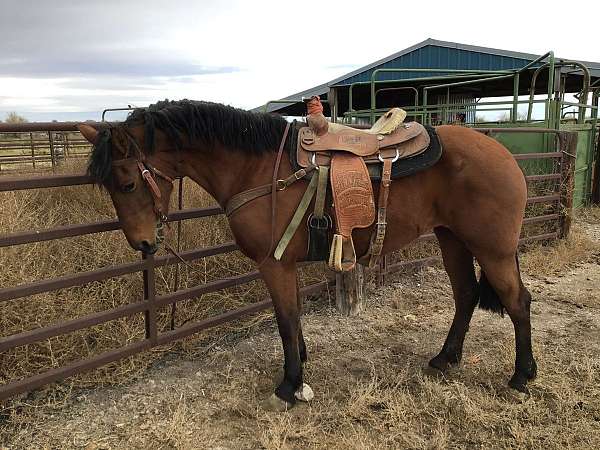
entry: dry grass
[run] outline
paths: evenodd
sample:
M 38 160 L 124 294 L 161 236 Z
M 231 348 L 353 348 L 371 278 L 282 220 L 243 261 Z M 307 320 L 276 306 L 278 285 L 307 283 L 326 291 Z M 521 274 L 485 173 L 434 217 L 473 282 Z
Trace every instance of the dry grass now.
M 538 243 L 530 246 L 521 254 L 520 259 L 522 270 L 526 273 L 539 277 L 561 274 L 574 265 L 598 256 L 600 252 L 600 242 L 597 236 L 590 232 L 588 224 L 600 222 L 600 208 L 582 208 L 578 213 L 575 222 L 567 239 L 559 240 L 550 243 L 542 244 Z
M 126 386 L 80 393 L 80 398 L 62 409 L 26 408 L 12 419 L 5 442 L 15 448 L 54 448 L 217 449 L 260 448 L 264 449 L 513 448 L 597 448 L 600 443 L 600 349 L 596 344 L 600 331 L 600 297 L 593 291 L 589 309 L 580 309 L 553 299 L 551 291 L 545 290 L 541 300 L 533 304 L 534 348 L 540 369 L 539 377 L 531 386 L 531 397 L 525 400 L 516 397 L 505 387 L 514 363 L 512 323 L 508 320 L 477 311 L 468 337 L 462 366 L 442 379 L 424 370 L 427 361 L 440 347 L 447 331 L 453 310 L 450 288 L 442 271 L 431 268 L 414 276 L 402 277 L 393 286 L 371 293 L 365 313 L 357 318 L 341 318 L 328 308 L 314 309 L 302 320 L 310 351 L 305 377 L 315 390 L 316 398 L 309 406 L 301 404 L 286 414 L 263 412 L 259 403 L 269 395 L 280 374 L 281 352 L 274 323 L 237 344 L 216 347 L 194 359 L 179 358 L 167 361 L 165 367 L 151 370 L 146 378 Z M 581 266 L 576 280 L 559 285 L 541 285 L 562 292 L 567 290 L 574 299 L 589 293 L 576 289 L 586 277 L 600 282 L 600 269 L 591 273 Z

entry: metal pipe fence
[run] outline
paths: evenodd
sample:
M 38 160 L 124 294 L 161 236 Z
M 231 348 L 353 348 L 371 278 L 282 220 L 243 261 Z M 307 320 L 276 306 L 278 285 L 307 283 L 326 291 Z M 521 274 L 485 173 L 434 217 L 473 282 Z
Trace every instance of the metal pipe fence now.
M 109 363 L 183 338 L 215 326 L 230 322 L 271 307 L 271 300 L 267 299 L 224 313 L 162 332 L 158 330 L 156 309 L 260 279 L 258 271 L 235 275 L 182 289 L 177 286 L 173 292 L 158 295 L 156 291 L 156 269 L 179 263 L 172 256 L 147 256 L 140 260 L 50 279 L 43 279 L 10 287 L 0 288 L 0 311 L 4 302 L 45 292 L 77 286 L 139 272 L 143 273 L 143 290 L 141 300 L 70 320 L 0 338 L 0 354 L 16 347 L 34 343 L 118 319 L 144 314 L 145 338 L 137 342 L 79 361 L 55 368 L 28 378 L 0 385 L 0 401 L 20 393 L 26 392 Z M 527 201 L 528 205 L 546 205 L 542 213 L 525 217 L 525 225 L 547 223 L 551 227 L 523 237 L 521 243 L 545 240 L 552 240 L 568 235 L 573 193 L 573 175 L 576 146 L 576 133 L 539 129 L 499 129 L 479 129 L 486 134 L 514 132 L 519 133 L 548 133 L 554 135 L 556 142 L 554 151 L 533 148 L 531 153 L 515 155 L 516 160 L 541 159 L 555 161 L 550 172 L 526 177 L 529 184 L 543 182 L 552 184 L 551 192 L 530 196 Z M 0 235 L 0 248 L 67 238 L 120 229 L 118 220 L 100 220 L 82 224 L 61 226 L 43 230 L 34 230 Z M 36 177 L 0 177 L 0 192 L 84 185 L 94 182 L 86 175 L 48 175 Z M 441 261 L 437 255 L 396 262 L 385 256 L 376 272 L 377 285 L 382 285 L 391 274 L 403 270 L 431 265 Z M 212 246 L 181 251 L 184 261 L 194 261 L 211 256 L 232 252 L 239 249 L 233 241 Z M 179 209 L 170 213 L 169 222 L 178 222 L 223 214 L 221 208 L 216 207 Z M 304 287 L 299 291 L 302 296 L 315 295 L 333 287 L 336 281 L 329 279 Z M 417 239 L 419 243 L 435 241 L 435 235 L 427 234 Z M 177 238 L 181 238 L 181 227 L 177 227 Z
M 44 133 L 23 132 L 15 133 L 0 133 L 0 171 L 17 171 L 25 169 L 53 169 L 59 164 L 67 159 L 80 158 L 87 158 L 91 149 L 91 145 L 77 133 L 48 131 Z

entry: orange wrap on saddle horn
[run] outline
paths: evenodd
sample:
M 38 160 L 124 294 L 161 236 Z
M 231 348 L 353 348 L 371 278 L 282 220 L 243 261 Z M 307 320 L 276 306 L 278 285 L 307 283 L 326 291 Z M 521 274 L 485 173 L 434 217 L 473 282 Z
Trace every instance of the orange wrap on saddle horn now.
M 313 96 L 307 103 L 307 123 L 311 129 L 315 132 L 318 137 L 327 133 L 329 126 L 329 122 L 325 117 L 323 113 L 323 106 L 320 100 L 320 96 Z

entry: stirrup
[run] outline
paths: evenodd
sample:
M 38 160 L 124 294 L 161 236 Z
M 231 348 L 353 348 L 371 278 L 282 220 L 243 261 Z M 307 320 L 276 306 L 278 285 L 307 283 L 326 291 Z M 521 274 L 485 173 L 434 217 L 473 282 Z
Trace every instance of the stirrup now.
M 328 265 L 330 269 L 336 272 L 346 272 L 352 270 L 356 264 L 356 255 L 352 239 L 351 237 L 347 238 L 339 234 L 335 234 L 332 241 Z

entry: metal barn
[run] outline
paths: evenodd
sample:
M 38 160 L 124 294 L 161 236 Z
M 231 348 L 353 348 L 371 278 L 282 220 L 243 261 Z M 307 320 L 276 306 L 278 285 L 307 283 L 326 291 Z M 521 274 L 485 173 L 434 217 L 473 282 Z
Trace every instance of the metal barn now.
M 400 106 L 407 111 L 409 119 L 433 125 L 454 124 L 476 127 L 552 129 L 577 132 L 578 138 L 575 174 L 575 206 L 600 201 L 600 190 L 597 176 L 600 163 L 598 141 L 598 100 L 600 96 L 600 62 L 577 61 L 556 57 L 552 51 L 539 55 L 429 39 L 360 68 L 328 82 L 278 100 L 273 100 L 256 109 L 291 116 L 302 116 L 306 110 L 302 99 L 318 94 L 324 100 L 325 112 L 332 120 L 347 123 L 371 123 L 392 106 Z M 493 135 L 516 154 L 531 150 L 550 151 L 553 147 L 552 137 L 545 133 L 503 133 L 498 131 Z M 522 165 L 527 174 L 536 174 L 545 163 L 532 161 Z

